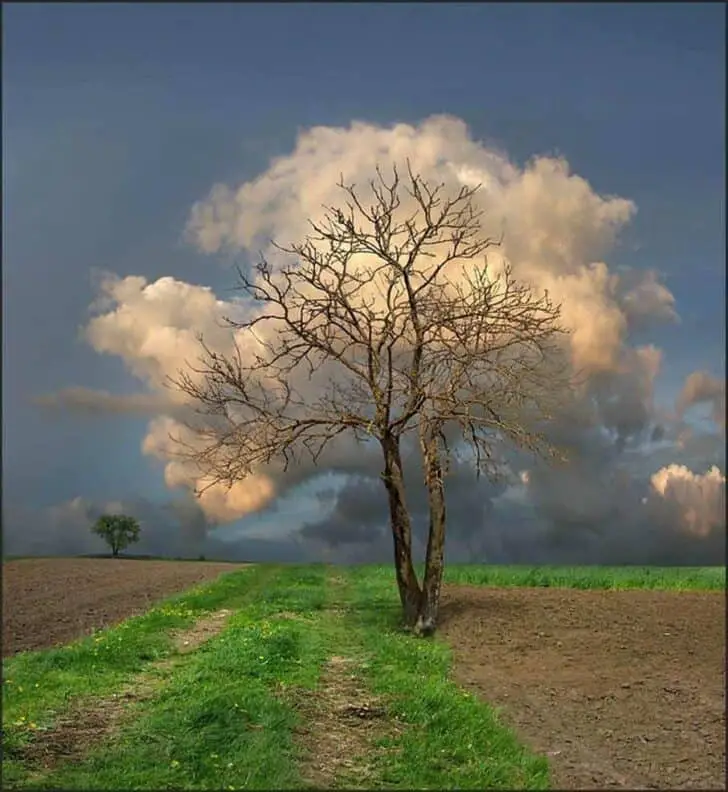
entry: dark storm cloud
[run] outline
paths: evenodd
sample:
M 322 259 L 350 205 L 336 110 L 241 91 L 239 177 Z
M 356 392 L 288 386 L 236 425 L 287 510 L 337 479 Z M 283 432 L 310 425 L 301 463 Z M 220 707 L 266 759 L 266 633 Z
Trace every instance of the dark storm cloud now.
M 640 379 L 623 374 L 617 382 L 602 381 L 602 394 L 593 392 L 546 428 L 549 438 L 567 453 L 568 463 L 551 465 L 511 449 L 502 456 L 511 474 L 496 482 L 476 477 L 469 463 L 455 459 L 446 478 L 447 554 L 450 561 L 487 561 L 491 563 L 650 564 L 722 564 L 725 547 L 725 524 L 716 526 L 704 537 L 687 531 L 675 503 L 658 495 L 650 479 L 656 472 L 671 465 L 682 465 L 702 473 L 712 467 L 725 468 L 725 447 L 718 435 L 692 435 L 683 424 L 656 424 L 649 390 Z M 371 557 L 379 562 L 391 559 L 386 491 L 378 478 L 354 477 L 337 493 L 332 513 L 323 520 L 304 526 L 301 539 L 326 548 L 330 561 Z M 405 484 L 418 552 L 422 558 L 427 526 L 427 502 L 418 452 L 411 447 L 404 456 Z M 599 405 L 599 398 L 617 392 L 623 399 L 607 403 L 612 412 Z M 602 423 L 602 414 L 622 417 Z M 646 443 L 634 439 L 649 438 Z
M 299 532 L 303 543 L 322 549 L 329 560 L 345 562 L 354 561 L 364 562 L 365 558 L 380 562 L 390 560 L 392 551 L 387 494 L 379 476 L 358 474 L 349 477 L 337 493 L 328 489 L 319 495 L 325 503 L 333 502 L 333 508 L 328 516 L 320 520 L 307 523 Z M 505 483 L 495 484 L 484 478 L 478 480 L 471 466 L 456 458 L 452 462 L 446 485 L 446 502 L 448 526 L 448 549 L 463 556 L 471 555 L 482 539 L 482 533 L 477 529 L 493 509 L 493 498 L 505 489 Z M 415 557 L 424 558 L 428 522 L 427 492 L 422 482 L 421 458 L 417 448 L 407 443 L 403 459 L 408 510 L 412 521 Z M 375 467 L 376 457 L 370 466 Z
M 591 391 L 598 405 L 600 422 L 604 428 L 615 432 L 619 446 L 623 447 L 629 440 L 640 440 L 654 421 L 654 380 L 659 370 L 661 358 L 661 353 L 653 346 L 626 351 L 623 369 L 596 377 L 591 384 Z
M 342 545 L 369 543 L 377 541 L 386 531 L 389 517 L 386 496 L 382 482 L 375 479 L 362 476 L 352 476 L 344 484 L 341 490 L 334 497 L 334 506 L 329 516 L 320 521 L 305 524 L 299 532 L 302 539 L 320 542 L 334 549 Z M 322 500 L 329 500 L 331 496 L 328 491 Z

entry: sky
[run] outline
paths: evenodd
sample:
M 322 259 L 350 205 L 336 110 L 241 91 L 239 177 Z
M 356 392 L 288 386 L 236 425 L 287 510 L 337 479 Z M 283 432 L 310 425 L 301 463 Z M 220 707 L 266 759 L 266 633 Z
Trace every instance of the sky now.
M 230 491 L 194 499 L 195 475 L 174 461 L 165 439 L 177 416 L 160 381 L 195 354 L 195 332 L 215 334 L 215 317 L 231 304 L 237 264 L 248 265 L 269 236 L 292 240 L 326 200 L 335 200 L 338 172 L 367 181 L 375 164 L 414 158 L 425 176 L 445 176 L 451 186 L 479 180 L 490 217 L 506 230 L 504 254 L 523 277 L 557 292 L 581 346 L 573 352 L 594 365 L 592 399 L 598 406 L 580 423 L 562 415 L 552 429 L 577 455 L 568 470 L 550 471 L 506 452 L 509 483 L 476 482 L 466 464 L 448 480 L 449 557 L 500 562 L 722 563 L 725 525 L 725 7 L 721 4 L 27 4 L 3 7 L 3 533 L 6 553 L 76 553 L 102 550 L 87 527 L 103 511 L 124 510 L 142 520 L 141 552 L 340 561 L 390 559 L 386 504 L 376 453 L 343 446 L 321 465 L 284 476 L 263 470 Z M 408 465 L 410 502 L 419 538 L 427 518 L 416 454 Z

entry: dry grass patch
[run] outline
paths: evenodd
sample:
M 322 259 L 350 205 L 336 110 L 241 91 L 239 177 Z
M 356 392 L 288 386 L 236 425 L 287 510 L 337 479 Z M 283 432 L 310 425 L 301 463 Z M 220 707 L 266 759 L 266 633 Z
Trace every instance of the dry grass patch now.
M 369 757 L 375 740 L 395 731 L 397 725 L 390 717 L 380 698 L 373 696 L 362 684 L 355 670 L 355 660 L 333 655 L 323 669 L 319 687 L 314 691 L 298 691 L 297 696 L 297 707 L 303 719 L 303 724 L 297 728 L 297 742 L 304 750 L 304 758 L 300 766 L 301 775 L 306 784 L 320 789 L 341 786 L 349 788 L 366 788 L 370 779 Z

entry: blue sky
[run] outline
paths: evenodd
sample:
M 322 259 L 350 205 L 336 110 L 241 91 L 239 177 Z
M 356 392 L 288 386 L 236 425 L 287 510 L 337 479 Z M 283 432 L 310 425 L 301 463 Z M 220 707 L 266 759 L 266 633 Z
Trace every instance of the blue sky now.
M 465 120 L 473 137 L 503 150 L 521 166 L 533 155 L 561 153 L 598 193 L 632 199 L 639 208 L 610 264 L 657 269 L 674 296 L 681 323 L 662 326 L 647 336 L 663 350 L 664 362 L 657 381 L 657 398 L 671 405 L 690 371 L 704 369 L 725 380 L 725 9 L 722 4 L 109 4 L 28 4 L 7 4 L 3 10 L 4 486 L 5 496 L 40 509 L 78 497 L 94 501 L 140 497 L 161 501 L 170 496 L 159 464 L 140 454 L 146 419 L 50 413 L 31 403 L 33 397 L 78 385 L 123 394 L 139 391 L 139 383 L 118 357 L 97 354 L 78 334 L 97 295 L 95 272 L 175 278 L 221 291 L 234 284 L 231 270 L 183 241 L 183 234 L 192 205 L 205 197 L 214 183 L 240 184 L 265 171 L 271 158 L 290 153 L 299 131 L 314 126 L 346 126 L 354 119 L 385 126 L 397 122 L 415 124 L 436 113 Z

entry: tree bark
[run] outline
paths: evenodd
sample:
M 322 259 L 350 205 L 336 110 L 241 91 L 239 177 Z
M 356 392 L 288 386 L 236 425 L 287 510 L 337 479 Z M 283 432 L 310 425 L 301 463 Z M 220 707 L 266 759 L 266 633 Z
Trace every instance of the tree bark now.
M 427 489 L 430 515 L 425 569 L 420 606 L 414 627 L 417 634 L 430 635 L 435 631 L 439 609 L 441 586 L 444 568 L 444 550 L 446 517 L 443 478 L 437 428 L 421 418 L 420 440 L 423 459 L 425 484 Z
M 394 555 L 396 578 L 406 626 L 414 627 L 419 616 L 422 594 L 412 560 L 412 538 L 411 523 L 406 504 L 401 458 L 398 438 L 388 435 L 381 442 L 384 455 L 385 467 L 382 477 L 388 494 L 391 524 L 394 546 Z

